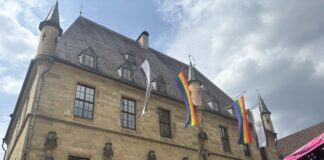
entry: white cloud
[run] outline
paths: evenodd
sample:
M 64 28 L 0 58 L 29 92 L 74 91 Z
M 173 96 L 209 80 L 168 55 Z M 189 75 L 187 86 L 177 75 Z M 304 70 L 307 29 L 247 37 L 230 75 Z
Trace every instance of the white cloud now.
M 307 3 L 300 1 L 271 1 L 213 0 L 200 1 L 190 0 L 180 0 L 176 2 L 172 0 L 157 1 L 160 5 L 158 11 L 162 13 L 166 22 L 173 24 L 171 36 L 163 36 L 159 43 L 165 42 L 165 52 L 185 62 L 189 53 L 195 57 L 197 68 L 210 78 L 218 86 L 231 96 L 234 97 L 243 90 L 247 90 L 246 97 L 248 105 L 257 103 L 256 90 L 260 89 L 262 94 L 267 101 L 268 107 L 276 116 L 274 123 L 280 137 L 297 130 L 322 120 L 318 112 L 324 113 L 321 103 L 317 95 L 324 90 L 322 82 L 324 78 L 323 60 L 324 48 L 324 19 L 318 18 L 321 14 L 324 3 L 318 0 Z M 285 118 L 295 119 L 294 115 L 314 116 L 302 122 L 298 121 L 290 129 L 287 122 L 283 122 Z M 295 115 L 289 113 L 293 107 L 295 111 Z
M 18 94 L 21 88 L 22 84 L 23 81 L 10 76 L 5 76 L 0 79 L 0 90 L 2 93 L 11 94 Z

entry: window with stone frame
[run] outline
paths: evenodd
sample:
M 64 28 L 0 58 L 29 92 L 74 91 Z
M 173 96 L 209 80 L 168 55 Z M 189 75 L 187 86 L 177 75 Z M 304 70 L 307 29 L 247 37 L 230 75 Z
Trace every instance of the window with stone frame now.
M 92 87 L 86 86 L 81 84 L 77 84 L 76 92 L 75 95 L 74 112 L 73 112 L 75 117 L 83 118 L 92 120 L 93 118 L 94 103 L 95 97 L 95 89 Z
M 244 154 L 245 156 L 250 157 L 251 156 L 250 151 L 249 145 L 247 144 L 243 144 Z
M 121 126 L 124 128 L 136 129 L 136 105 L 135 101 L 128 98 L 123 97 L 121 103 Z
M 172 138 L 171 129 L 171 125 L 170 112 L 167 110 L 159 108 L 158 111 L 159 119 L 160 135 L 162 137 L 168 138 Z
M 88 158 L 86 158 L 74 156 L 69 155 L 68 160 L 91 160 Z
M 227 128 L 220 126 L 219 128 L 220 132 L 220 136 L 222 145 L 223 151 L 228 152 L 230 152 L 229 138 L 228 137 Z

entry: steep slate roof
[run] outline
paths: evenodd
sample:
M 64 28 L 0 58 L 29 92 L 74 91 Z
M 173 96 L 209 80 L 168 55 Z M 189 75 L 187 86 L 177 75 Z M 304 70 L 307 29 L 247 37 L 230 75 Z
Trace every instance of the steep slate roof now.
M 305 129 L 301 131 L 297 132 L 285 137 L 278 140 L 277 142 L 278 152 L 280 156 L 284 157 L 292 153 L 310 141 L 316 137 L 324 132 L 324 122 L 321 122 L 321 123 Z
M 260 112 L 263 114 L 267 113 L 271 114 L 271 113 L 266 106 L 261 96 L 259 94 L 259 100 L 260 108 Z
M 60 37 L 63 31 L 60 26 L 59 15 L 58 5 L 58 1 L 56 1 L 56 2 L 50 11 L 45 20 L 40 23 L 39 28 L 41 31 L 42 29 L 42 27 L 46 25 L 50 25 L 58 29 L 59 31 Z
M 97 62 L 97 72 L 121 81 L 143 88 L 145 88 L 145 76 L 139 67 L 135 74 L 135 82 L 130 82 L 120 79 L 116 71 L 120 65 L 124 64 L 126 60 L 122 54 L 128 51 L 132 51 L 135 54 L 137 69 L 147 57 L 151 67 L 151 79 L 155 79 L 158 75 L 162 75 L 167 84 L 167 96 L 182 101 L 182 100 L 174 82 L 174 80 L 179 72 L 180 71 L 184 71 L 188 74 L 188 65 L 185 64 L 168 56 L 153 49 L 144 49 L 135 41 L 122 35 L 93 22 L 81 16 L 76 19 L 76 20 L 67 30 L 58 41 L 56 53 L 58 58 L 69 62 L 80 67 L 84 67 L 79 62 L 79 55 L 81 51 L 89 47 L 93 49 L 98 57 Z M 196 70 L 196 78 L 200 80 L 209 93 L 204 97 L 206 99 L 211 98 L 207 96 L 216 96 L 222 106 L 230 105 L 233 100 L 204 76 Z M 88 69 L 85 66 L 84 69 Z

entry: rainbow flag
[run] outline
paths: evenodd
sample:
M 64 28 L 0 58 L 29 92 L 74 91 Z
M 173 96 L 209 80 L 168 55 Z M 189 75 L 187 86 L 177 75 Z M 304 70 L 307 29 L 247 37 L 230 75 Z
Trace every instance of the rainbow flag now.
M 178 75 L 177 81 L 178 87 L 179 88 L 185 104 L 186 108 L 186 117 L 187 115 L 185 126 L 186 128 L 195 126 L 196 124 L 196 118 L 195 109 L 193 105 L 191 96 L 188 84 L 187 79 L 183 71 L 181 71 Z
M 247 144 L 251 143 L 252 139 L 251 140 L 251 135 L 247 118 L 247 116 L 245 108 L 244 98 L 245 97 L 241 96 L 233 103 L 233 106 L 235 110 L 237 121 L 238 119 L 239 133 L 240 134 L 239 137 L 238 144 Z

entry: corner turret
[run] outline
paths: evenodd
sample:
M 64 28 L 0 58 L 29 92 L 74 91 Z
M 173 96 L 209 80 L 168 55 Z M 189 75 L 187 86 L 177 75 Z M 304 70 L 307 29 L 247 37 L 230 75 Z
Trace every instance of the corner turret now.
M 264 125 L 265 129 L 274 133 L 275 133 L 271 119 L 271 113 L 267 108 L 263 100 L 259 94 L 259 99 L 258 97 L 259 101 L 260 109 Z
M 198 80 L 196 76 L 195 69 L 190 60 L 189 67 L 188 80 L 189 88 L 193 102 L 193 104 L 197 107 L 201 108 L 203 107 L 203 103 L 201 93 L 201 84 L 200 80 Z
M 59 19 L 58 2 L 57 0 L 55 4 L 52 8 L 47 16 L 45 20 L 40 23 L 39 28 L 41 32 L 41 36 L 39 42 L 38 49 L 36 57 L 37 58 L 45 56 L 54 56 L 57 44 L 57 39 L 62 36 L 62 32 L 63 32 L 62 28 L 60 26 Z

